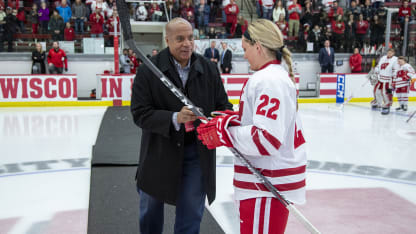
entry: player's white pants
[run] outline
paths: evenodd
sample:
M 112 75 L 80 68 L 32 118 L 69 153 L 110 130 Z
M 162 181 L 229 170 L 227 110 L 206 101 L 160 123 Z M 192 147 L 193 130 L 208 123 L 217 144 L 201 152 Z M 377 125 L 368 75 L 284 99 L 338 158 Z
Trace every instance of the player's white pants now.
M 376 105 L 384 108 L 386 107 L 390 107 L 392 103 L 392 94 L 390 88 L 390 84 L 388 83 L 383 83 L 379 81 L 375 86 L 374 88 L 375 100 L 373 100 L 372 104 L 376 104 Z
M 406 87 L 397 88 L 396 91 L 396 95 L 398 99 L 400 105 L 407 105 L 408 103 L 409 90 L 409 86 L 404 86 Z
M 288 218 L 289 213 L 286 207 L 282 204 L 275 198 L 267 197 L 261 197 L 257 198 L 249 199 L 239 201 L 240 229 L 240 234 L 284 234 Z

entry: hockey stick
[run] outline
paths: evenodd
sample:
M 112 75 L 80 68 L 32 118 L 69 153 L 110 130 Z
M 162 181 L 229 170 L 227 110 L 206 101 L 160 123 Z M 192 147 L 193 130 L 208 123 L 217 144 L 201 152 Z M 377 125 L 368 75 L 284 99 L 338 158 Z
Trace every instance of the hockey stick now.
M 130 22 L 129 15 L 127 7 L 125 0 L 117 0 L 116 2 L 122 28 L 124 40 L 125 40 L 127 45 L 135 52 L 142 61 L 162 82 L 175 96 L 181 100 L 183 104 L 190 106 L 190 108 L 196 116 L 206 118 L 200 109 L 195 106 L 162 72 L 147 58 L 141 50 L 137 48 L 133 39 Z M 258 170 L 253 167 L 250 163 L 237 149 L 229 147 L 228 149 L 237 157 L 278 200 L 297 218 L 310 233 L 318 234 L 320 233 L 301 213 L 292 203 L 284 198 L 268 179 L 261 174 Z
M 407 124 L 415 115 L 416 113 L 416 109 L 409 117 L 406 121 Z

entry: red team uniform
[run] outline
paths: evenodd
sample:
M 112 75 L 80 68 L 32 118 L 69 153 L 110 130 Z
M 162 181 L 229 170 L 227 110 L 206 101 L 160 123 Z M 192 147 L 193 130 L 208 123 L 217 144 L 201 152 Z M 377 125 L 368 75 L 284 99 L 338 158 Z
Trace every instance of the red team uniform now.
M 306 156 L 305 142 L 302 131 L 302 127 L 297 110 L 297 92 L 295 84 L 290 78 L 287 72 L 277 59 L 266 64 L 254 73 L 244 86 L 240 101 L 239 114 L 218 117 L 198 128 L 199 137 L 208 148 L 215 148 L 219 144 L 211 144 L 212 139 L 203 136 L 210 131 L 209 127 L 213 126 L 226 146 L 234 147 L 238 151 L 274 185 L 286 199 L 294 203 L 301 204 L 305 202 L 305 174 L 307 161 Z M 234 167 L 234 180 L 235 198 L 239 204 L 240 224 L 240 233 L 244 234 L 255 233 L 284 233 L 289 212 L 286 207 L 277 200 L 273 195 L 239 160 L 235 160 Z
M 407 110 L 407 106 L 409 93 L 409 88 L 411 79 L 416 77 L 415 71 L 414 70 L 410 64 L 407 63 L 402 66 L 400 66 L 392 85 L 395 90 L 399 103 L 400 107 L 397 109 L 402 109 L 406 111 Z
M 393 94 L 392 95 L 391 85 L 394 77 L 399 68 L 399 65 L 397 61 L 397 57 L 395 56 L 390 57 L 390 58 L 385 55 L 380 60 L 376 67 L 375 71 L 378 76 L 378 81 L 374 88 L 374 93 L 375 99 L 371 103 L 373 107 L 381 107 L 384 109 L 389 109 L 392 104 L 392 100 Z

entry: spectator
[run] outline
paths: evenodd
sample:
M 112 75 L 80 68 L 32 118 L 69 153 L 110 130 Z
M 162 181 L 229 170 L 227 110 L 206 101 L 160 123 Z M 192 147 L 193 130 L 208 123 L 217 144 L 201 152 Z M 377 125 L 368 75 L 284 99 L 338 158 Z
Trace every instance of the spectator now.
M 378 9 L 377 7 L 376 13 L 381 21 L 385 23 L 387 19 L 387 9 L 385 7 L 383 2 L 380 2 L 380 5 Z
M 48 25 L 52 35 L 52 40 L 55 41 L 59 41 L 63 39 L 63 32 L 65 25 L 63 20 L 61 16 L 59 15 L 57 10 L 53 10 L 53 14 L 50 20 Z
M 75 32 L 73 28 L 72 29 L 71 24 L 72 23 L 68 22 L 66 23 L 66 27 L 64 31 L 64 37 L 65 41 L 73 41 L 75 38 Z
M 404 0 L 403 5 L 404 6 L 400 7 L 399 12 L 398 14 L 400 23 L 403 23 L 405 18 L 408 17 L 410 18 L 411 16 L 411 9 L 408 5 L 408 0 Z
M 319 61 L 321 68 L 321 73 L 333 73 L 334 71 L 334 50 L 331 46 L 330 48 L 330 42 L 329 40 L 325 40 L 324 45 L 324 47 L 320 49 L 319 54 Z
M 200 0 L 200 2 L 195 8 L 195 17 L 197 20 L 197 27 L 205 30 L 205 28 L 208 24 L 209 20 L 210 9 L 209 5 L 207 5 L 205 4 L 205 0 Z
M 226 24 L 227 33 L 232 35 L 234 34 L 237 21 L 237 16 L 239 13 L 239 8 L 237 4 L 235 4 L 235 0 L 230 0 L 230 4 L 227 5 L 224 10 L 227 17 Z
M 371 4 L 370 0 L 365 0 L 365 6 L 361 8 L 361 11 L 364 17 L 367 21 L 369 21 L 373 18 L 374 14 L 374 9 L 371 5 Z
M 374 15 L 373 18 L 373 20 L 370 25 L 370 42 L 371 46 L 375 46 L 374 45 L 377 47 L 383 43 L 384 41 L 385 24 L 379 20 L 378 15 Z
M 354 16 L 351 12 L 348 16 L 348 19 L 345 24 L 345 52 L 350 53 L 352 52 L 353 46 L 355 46 L 355 38 L 356 24 L 354 20 Z
M 84 22 L 86 21 L 88 12 L 87 8 L 85 4 L 80 1 L 82 0 L 76 0 L 74 4 L 73 2 L 72 9 L 72 19 L 74 20 L 75 26 L 75 32 L 78 34 L 83 34 L 84 32 Z
M 279 22 L 280 16 L 281 15 L 286 16 L 286 12 L 284 7 L 283 6 L 282 0 L 278 0 L 275 5 L 275 6 L 273 10 L 273 22 L 275 22 L 275 24 L 278 20 Z
M 152 6 L 150 10 L 149 9 L 149 14 L 151 19 L 153 22 L 157 22 L 161 20 L 160 19 L 162 15 L 162 11 L 160 9 L 158 4 L 156 3 L 152 3 Z
M 216 38 L 216 34 L 215 29 L 214 27 L 210 27 L 209 30 L 208 34 L 207 35 L 209 39 L 215 39 Z
M 263 14 L 262 13 L 262 6 L 261 8 L 262 4 L 261 1 L 263 0 L 255 0 L 256 4 L 256 13 L 258 18 L 262 18 Z
M 90 22 L 91 28 L 90 33 L 92 38 L 96 38 L 97 37 L 101 38 L 103 37 L 103 33 L 104 17 L 105 16 L 101 15 L 102 10 L 100 8 L 96 8 L 94 14 L 93 12 L 90 16 Z
M 312 25 L 313 21 L 313 15 L 311 7 L 311 4 L 308 0 L 305 4 L 305 8 L 302 14 L 300 21 L 301 24 L 306 25 L 304 24 Z
M 363 43 L 365 38 L 366 37 L 369 26 L 369 23 L 363 18 L 363 14 L 361 14 L 359 15 L 359 19 L 356 23 L 356 36 L 359 49 L 363 47 Z
M 314 43 L 313 44 L 313 50 L 316 54 L 318 51 L 318 50 L 321 46 L 322 37 L 323 37 L 320 27 L 316 24 L 313 29 L 309 32 L 308 38 L 308 42 Z
M 45 61 L 45 53 L 42 49 L 42 45 L 40 43 L 36 43 L 36 50 L 32 52 L 32 69 L 31 74 L 46 74 Z M 34 5 L 36 5 L 35 3 Z
M 374 9 L 379 9 L 381 5 L 384 5 L 384 1 L 386 0 L 372 0 L 373 4 L 372 5 Z
M 223 50 L 221 54 L 220 66 L 222 71 L 222 73 L 231 73 L 232 67 L 232 62 L 231 64 L 232 58 L 232 54 L 231 50 L 229 50 L 227 46 L 227 42 L 222 42 L 222 48 Z
M 210 13 L 209 22 L 213 23 L 214 21 L 215 23 L 215 19 L 217 15 L 219 7 L 219 2 L 216 0 L 208 0 L 208 4 L 210 8 Z
M 128 56 L 132 64 L 132 66 L 130 68 L 130 73 L 132 74 L 136 74 L 137 70 L 137 69 L 139 66 L 139 65 L 136 55 L 131 48 L 130 50 L 129 48 L 128 52 Z
M 25 12 L 23 6 L 22 8 L 19 8 L 18 12 L 17 10 L 17 14 L 16 17 L 18 21 L 18 25 L 20 33 L 26 33 L 25 27 L 26 17 Z
M 108 40 L 107 41 L 107 45 L 111 47 L 114 46 L 114 39 L 115 27 L 114 29 L 115 20 L 117 20 L 117 33 L 120 33 L 120 21 L 118 16 L 118 12 L 117 11 L 113 11 L 113 13 L 111 17 L 106 21 L 106 27 L 108 31 L 110 36 Z
M 4 25 L 4 32 L 1 38 L 0 43 L 0 52 L 3 52 L 4 48 L 4 41 L 7 40 L 8 44 L 8 52 L 12 52 L 13 50 L 13 45 L 14 35 L 17 31 L 18 24 L 17 17 L 16 18 L 17 12 L 13 11 L 11 7 L 7 7 L 6 10 L 6 16 L 4 20 L 5 24 Z
M 208 58 L 210 61 L 216 64 L 218 63 L 219 59 L 219 52 L 217 48 L 216 50 L 216 41 L 211 41 L 211 47 L 206 49 L 204 55 L 204 57 Z
M 361 14 L 361 10 L 359 6 L 357 6 L 357 3 L 353 0 L 352 0 L 350 4 L 350 8 L 347 10 L 350 12 L 354 15 L 354 19 L 358 20 L 356 19 L 358 19 L 360 14 Z
M 137 21 L 146 21 L 148 14 L 147 10 L 143 2 L 140 2 L 139 5 L 140 6 L 136 8 L 136 11 L 135 16 Z
M 59 13 L 63 19 L 65 24 L 68 20 L 69 22 L 72 16 L 72 12 L 70 7 L 67 3 L 67 0 L 62 0 L 61 3 L 62 4 L 55 9 L 59 12 Z
M 337 15 L 337 16 L 336 20 L 332 22 L 332 26 L 335 48 L 338 52 L 343 46 L 345 29 L 345 25 L 342 19 L 344 17 L 341 15 Z
M 200 28 L 199 31 L 199 39 L 208 39 L 205 34 L 204 29 Z
M 230 5 L 230 0 L 222 0 L 222 5 L 221 3 L 222 7 L 221 11 L 222 15 L 222 21 L 225 25 L 226 21 L 227 23 L 226 18 L 225 8 L 229 3 Z M 256 3 L 258 3 L 257 0 Z M 260 7 L 260 6 L 261 5 L 257 6 Z
M 106 8 L 107 6 L 104 16 L 106 17 L 110 17 L 114 14 L 112 13 L 117 10 L 116 4 L 114 0 L 106 0 L 106 6 L 107 4 Z
M 133 64 L 130 60 L 128 54 L 128 49 L 123 49 L 123 53 L 120 57 L 120 65 L 121 63 L 120 72 L 121 73 L 127 74 L 130 73 L 131 69 L 131 68 L 133 65 Z
M 192 4 L 192 1 L 186 1 L 185 5 L 181 10 L 181 17 L 186 19 L 190 22 L 191 22 L 192 24 L 193 20 L 191 21 L 187 18 L 190 16 L 194 17 L 194 8 Z
M 96 0 L 92 2 L 91 7 L 91 12 L 95 12 L 97 7 L 98 8 L 100 9 L 100 12 L 101 16 L 106 17 L 106 14 L 108 10 L 108 6 L 106 2 L 102 0 Z
M 241 38 L 244 33 L 246 30 L 248 26 L 248 24 L 247 19 L 246 21 L 240 13 L 237 18 L 237 22 L 236 29 L 234 34 L 234 38 Z
M 273 8 L 274 1 L 272 0 L 262 0 L 262 6 L 263 14 L 263 18 L 270 20 L 272 20 Z
M 354 48 L 354 54 L 350 57 L 349 62 L 349 63 L 352 73 L 360 73 L 362 70 L 361 63 L 362 65 L 362 57 L 359 52 L 359 48 L 355 47 L 357 48 Z
M 339 6 L 338 5 L 338 1 L 334 1 L 333 4 L 333 5 L 330 9 L 328 15 L 329 20 L 332 21 L 336 20 L 340 14 L 342 17 L 344 13 L 343 11 L 343 8 Z
M 4 11 L 4 7 L 0 4 L 0 39 L 3 38 L 4 30 L 5 30 L 4 28 L 6 21 L 5 22 L 6 14 Z
M 41 28 L 41 33 L 46 34 L 49 32 L 48 26 L 50 18 L 49 15 L 49 9 L 46 4 L 47 3 L 43 1 L 42 0 L 40 9 L 38 11 L 39 21 Z
M 323 39 L 322 37 L 323 41 L 322 40 L 321 44 L 325 44 L 326 39 L 327 40 L 331 42 L 333 42 L 333 38 L 332 31 L 330 27 L 326 27 L 324 28 Z
M 296 36 L 298 35 L 299 31 L 300 20 L 300 16 L 302 12 L 302 9 L 300 5 L 298 3 L 297 5 L 297 0 L 293 0 L 293 4 L 288 7 L 289 21 L 289 30 L 288 35 L 289 37 Z
M 156 56 L 158 54 L 158 50 L 157 49 L 153 49 L 152 52 L 152 56 Z
M 35 3 L 32 5 L 32 9 L 30 13 L 30 20 L 32 28 L 32 34 L 37 34 L 38 32 L 39 21 L 38 16 L 38 8 L 36 4 Z
M 416 20 L 416 4 L 411 4 L 411 15 L 412 17 L 411 16 L 412 21 Z
M 289 26 L 286 20 L 285 21 L 285 16 L 281 14 L 280 13 L 279 19 L 276 23 L 276 24 L 279 28 L 283 35 L 283 38 L 286 40 L 287 39 L 288 29 Z
M 48 65 L 48 69 L 50 74 L 61 74 L 63 73 L 63 69 L 65 69 L 65 71 L 68 71 L 68 68 L 67 57 L 64 51 L 65 50 L 60 49 L 58 41 L 54 41 L 53 44 L 53 48 L 50 49 L 47 57 Z

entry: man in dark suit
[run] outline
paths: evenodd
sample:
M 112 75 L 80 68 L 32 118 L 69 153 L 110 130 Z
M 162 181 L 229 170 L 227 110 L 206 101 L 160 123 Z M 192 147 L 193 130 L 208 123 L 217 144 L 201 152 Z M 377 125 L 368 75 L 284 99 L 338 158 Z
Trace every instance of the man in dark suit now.
M 232 59 L 232 52 L 227 48 L 227 44 L 226 42 L 222 42 L 222 46 L 223 50 L 221 54 L 220 60 L 220 64 L 222 72 L 223 73 L 231 73 L 232 65 L 231 63 Z
M 159 79 L 147 66 L 139 66 L 133 85 L 131 100 L 131 111 L 135 124 L 142 129 L 142 133 L 139 164 L 136 176 L 137 186 L 140 195 L 140 233 L 145 234 L 162 233 L 164 203 L 176 205 L 176 216 L 174 228 L 174 233 L 199 233 L 206 196 L 210 205 L 215 197 L 215 154 L 215 150 L 210 150 L 199 142 L 195 130 L 200 122 L 195 114 L 167 89 Z M 214 64 L 208 61 L 193 51 L 194 46 L 192 26 L 189 22 L 182 18 L 173 18 L 166 26 L 166 41 L 167 47 L 151 58 L 153 64 L 197 106 L 203 109 L 205 115 L 209 115 L 212 111 L 219 110 L 232 109 L 232 104 L 228 102 L 228 98 L 219 73 Z
M 326 40 L 324 44 L 324 48 L 321 48 L 319 52 L 319 61 L 321 68 L 321 73 L 333 73 L 334 71 L 334 50 L 331 46 L 330 48 L 330 41 L 328 40 Z
M 219 59 L 219 53 L 218 49 L 214 48 L 216 47 L 216 43 L 215 41 L 211 41 L 211 47 L 206 49 L 204 55 L 204 57 L 208 58 L 208 59 L 216 64 L 218 63 Z

